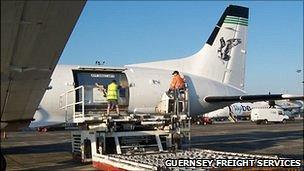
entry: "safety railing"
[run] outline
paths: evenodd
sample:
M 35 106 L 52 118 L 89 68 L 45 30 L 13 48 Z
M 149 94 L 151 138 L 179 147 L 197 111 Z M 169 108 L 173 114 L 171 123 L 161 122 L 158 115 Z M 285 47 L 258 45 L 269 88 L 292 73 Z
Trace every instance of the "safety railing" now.
M 64 93 L 60 95 L 59 102 L 59 109 L 64 110 L 65 110 L 66 114 L 66 118 L 68 115 L 68 111 L 72 106 L 73 116 L 73 121 L 74 123 L 81 122 L 83 121 L 85 112 L 85 106 L 84 101 L 85 103 L 84 96 L 84 86 L 81 86 L 71 89 Z M 79 93 L 79 97 L 81 95 L 80 101 L 77 101 L 76 94 L 77 91 L 81 91 L 81 93 Z M 81 105 L 81 112 L 76 112 L 76 105 Z M 72 95 L 73 99 L 69 99 Z M 67 117 L 66 120 L 67 122 Z M 74 99 L 75 97 L 75 101 Z

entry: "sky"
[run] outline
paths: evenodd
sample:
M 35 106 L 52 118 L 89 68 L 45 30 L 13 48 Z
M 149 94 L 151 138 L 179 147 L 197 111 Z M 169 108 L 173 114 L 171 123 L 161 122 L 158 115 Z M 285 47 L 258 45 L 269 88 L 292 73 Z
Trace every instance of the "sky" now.
M 299 1 L 199 1 L 142 1 L 88 1 L 85 6 L 81 15 L 61 56 L 59 63 L 60 64 L 95 65 L 95 61 L 106 61 L 105 66 L 122 66 L 129 64 L 180 58 L 189 56 L 197 52 L 202 48 L 222 13 L 227 6 L 231 4 L 249 7 L 250 11 L 248 31 L 247 53 L 245 85 L 245 91 L 250 94 L 280 93 L 303 94 L 303 41 L 303 2 Z M 302 70 L 299 74 L 295 71 L 299 69 Z

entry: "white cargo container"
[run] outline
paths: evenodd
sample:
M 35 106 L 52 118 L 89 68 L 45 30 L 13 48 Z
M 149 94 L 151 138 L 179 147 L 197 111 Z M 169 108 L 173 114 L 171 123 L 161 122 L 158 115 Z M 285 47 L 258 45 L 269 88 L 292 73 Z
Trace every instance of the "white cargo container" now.
M 253 108 L 251 112 L 251 121 L 252 121 L 258 124 L 262 123 L 267 124 L 270 122 L 277 122 L 286 123 L 289 118 L 287 115 L 285 115 L 282 109 L 272 108 Z

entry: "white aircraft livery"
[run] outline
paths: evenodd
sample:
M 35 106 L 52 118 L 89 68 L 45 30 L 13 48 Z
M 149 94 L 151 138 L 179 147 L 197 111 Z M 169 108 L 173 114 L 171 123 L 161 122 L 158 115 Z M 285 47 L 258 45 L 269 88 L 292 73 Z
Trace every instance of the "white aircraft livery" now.
M 246 48 L 249 8 L 231 5 L 224 10 L 224 12 L 215 26 L 210 36 L 201 50 L 189 57 L 178 59 L 128 65 L 120 68 L 114 67 L 57 65 L 52 76 L 52 80 L 49 87 L 51 87 L 45 94 L 35 115 L 35 121 L 31 123 L 31 127 L 63 123 L 71 118 L 63 110 L 59 110 L 59 96 L 71 89 L 75 92 L 72 97 L 65 100 L 75 104 L 83 98 L 86 109 L 81 108 L 81 104 L 76 104 L 73 110 L 88 113 L 92 113 L 106 110 L 107 102 L 101 93 L 95 85 L 97 83 L 106 87 L 112 80 L 116 80 L 120 84 L 126 84 L 126 88 L 119 90 L 119 105 L 122 111 L 131 113 L 135 112 L 140 113 L 157 113 L 156 109 L 163 95 L 168 89 L 173 70 L 178 70 L 184 77 L 186 81 L 189 94 L 190 108 L 190 114 L 193 116 L 209 112 L 237 102 L 251 102 L 265 100 L 274 100 L 288 98 L 283 94 L 265 95 L 246 95 L 244 89 Z
M 204 114 L 205 117 L 214 118 L 218 118 L 227 117 L 233 122 L 237 122 L 239 117 L 240 118 L 246 118 L 249 120 L 252 108 L 269 108 L 269 102 L 261 101 L 263 102 L 245 103 L 235 103 L 227 107 L 207 113 Z M 301 108 L 303 108 L 303 101 L 299 100 L 279 100 L 275 101 L 275 108 L 278 108 L 283 110 L 285 115 L 286 114 L 290 116 L 295 115 L 301 113 Z

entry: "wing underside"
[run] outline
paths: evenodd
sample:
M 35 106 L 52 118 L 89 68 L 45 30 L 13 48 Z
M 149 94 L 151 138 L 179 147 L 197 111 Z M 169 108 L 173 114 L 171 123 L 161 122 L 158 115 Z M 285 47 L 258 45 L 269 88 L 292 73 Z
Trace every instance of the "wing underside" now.
M 7 125 L 14 125 L 13 127 L 20 125 L 26 126 L 31 121 L 36 110 L 50 82 L 50 78 L 53 71 L 72 31 L 76 23 L 85 4 L 85 1 L 1 1 L 1 117 L 1 128 Z

